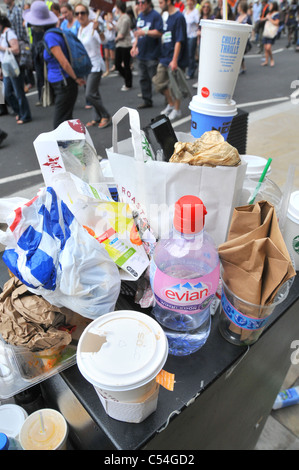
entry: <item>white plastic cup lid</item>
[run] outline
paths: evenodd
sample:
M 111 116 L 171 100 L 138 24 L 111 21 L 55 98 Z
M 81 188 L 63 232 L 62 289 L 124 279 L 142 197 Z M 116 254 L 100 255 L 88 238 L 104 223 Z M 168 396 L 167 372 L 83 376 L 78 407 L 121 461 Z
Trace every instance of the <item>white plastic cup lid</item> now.
M 235 32 L 245 33 L 248 34 L 252 29 L 252 25 L 246 24 L 242 24 L 235 21 L 229 20 L 213 20 L 213 21 L 201 19 L 200 22 L 200 26 L 202 27 L 206 27 L 218 30 L 223 29 L 228 30 L 232 30 Z
M 288 214 L 287 214 L 290 219 L 296 223 L 299 223 L 299 191 L 295 191 L 291 193 L 290 197 L 288 210 Z
M 247 163 L 247 167 L 246 174 L 248 176 L 256 176 L 260 177 L 262 174 L 265 167 L 267 163 L 267 159 L 263 157 L 252 155 L 241 155 L 241 159 Z M 267 172 L 267 177 L 271 172 L 271 164 Z
M 118 391 L 131 390 L 140 387 L 155 378 L 164 366 L 168 353 L 168 341 L 162 328 L 154 319 L 147 315 L 139 312 L 127 310 L 122 310 L 106 314 L 98 318 L 87 326 L 80 338 L 77 349 L 77 364 L 80 371 L 85 378 L 95 386 L 105 390 Z
M 231 117 L 236 115 L 237 111 L 236 102 L 232 100 L 228 104 L 224 103 L 216 103 L 204 101 L 199 95 L 194 95 L 189 105 L 189 109 L 196 112 L 203 114 L 212 116 L 227 117 Z
M 0 431 L 10 437 L 16 438 L 17 437 L 26 418 L 28 417 L 28 413 L 21 407 L 17 405 L 11 404 L 0 405 Z

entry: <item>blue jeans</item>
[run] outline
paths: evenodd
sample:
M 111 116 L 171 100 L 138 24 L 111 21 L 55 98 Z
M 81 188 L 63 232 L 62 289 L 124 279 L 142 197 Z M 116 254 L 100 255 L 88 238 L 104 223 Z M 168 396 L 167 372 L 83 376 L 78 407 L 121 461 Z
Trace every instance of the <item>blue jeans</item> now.
M 24 89 L 24 73 L 21 69 L 21 74 L 17 77 L 3 77 L 3 79 L 5 90 L 5 97 L 9 106 L 11 106 L 16 115 L 18 115 L 20 120 L 27 122 L 32 120 L 32 118 L 29 103 L 25 94 Z
M 196 63 L 195 57 L 197 42 L 197 38 L 195 37 L 193 38 L 188 38 L 187 40 L 188 60 L 188 66 L 187 75 L 191 78 L 193 78 L 195 73 L 197 64 Z

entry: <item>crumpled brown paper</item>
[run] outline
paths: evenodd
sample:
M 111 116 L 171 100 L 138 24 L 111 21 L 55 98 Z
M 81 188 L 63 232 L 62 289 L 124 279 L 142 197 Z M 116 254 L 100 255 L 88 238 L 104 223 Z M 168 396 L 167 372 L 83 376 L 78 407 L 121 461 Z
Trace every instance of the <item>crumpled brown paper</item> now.
M 57 329 L 61 326 L 65 324 L 65 316 L 60 309 L 52 305 L 44 299 L 28 291 L 26 287 L 16 277 L 12 277 L 4 286 L 3 291 L 0 295 L 0 333 L 5 341 L 10 344 L 17 346 L 24 346 L 32 351 L 38 351 L 48 349 L 53 347 L 60 348 L 69 344 L 73 340 L 71 335 L 68 331 Z
M 218 131 L 207 131 L 198 139 L 193 142 L 177 142 L 174 147 L 174 152 L 169 161 L 176 163 L 186 163 L 191 165 L 215 167 L 216 166 L 236 166 L 240 164 L 241 160 L 237 149 L 229 144 Z
M 235 208 L 232 218 L 227 241 L 218 247 L 219 253 L 223 268 L 223 280 L 235 295 L 249 302 L 259 305 L 267 305 L 271 304 L 282 285 L 296 275 L 289 254 L 279 227 L 274 206 L 266 201 L 261 201 L 256 204 Z

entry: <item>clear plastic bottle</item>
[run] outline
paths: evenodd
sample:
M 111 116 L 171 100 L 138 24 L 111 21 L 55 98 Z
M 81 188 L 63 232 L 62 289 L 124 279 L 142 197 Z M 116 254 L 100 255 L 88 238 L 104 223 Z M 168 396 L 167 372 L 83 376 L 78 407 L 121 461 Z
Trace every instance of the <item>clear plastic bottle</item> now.
M 5 434 L 0 432 L 0 450 L 23 450 L 18 440 L 12 437 L 9 437 Z
M 173 231 L 168 239 L 161 239 L 156 245 L 150 267 L 150 280 L 156 303 L 153 312 L 157 321 L 161 324 L 168 338 L 170 354 L 181 356 L 190 354 L 201 348 L 205 343 L 210 333 L 211 323 L 210 307 L 218 287 L 220 266 L 218 253 L 212 238 L 204 229 L 204 222 L 207 211 L 201 200 L 194 196 L 185 196 L 176 201 L 174 214 Z

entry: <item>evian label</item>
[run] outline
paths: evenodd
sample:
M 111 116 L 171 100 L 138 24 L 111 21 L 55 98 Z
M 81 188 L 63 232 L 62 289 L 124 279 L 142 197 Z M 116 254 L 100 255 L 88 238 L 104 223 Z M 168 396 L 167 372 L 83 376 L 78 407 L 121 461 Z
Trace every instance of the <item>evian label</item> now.
M 203 311 L 210 304 L 213 299 L 219 284 L 219 276 L 220 270 L 219 265 L 210 273 L 201 277 L 192 279 L 185 279 L 175 278 L 164 273 L 152 261 L 151 268 L 151 279 L 152 287 L 157 304 L 163 308 L 184 314 L 194 314 Z

